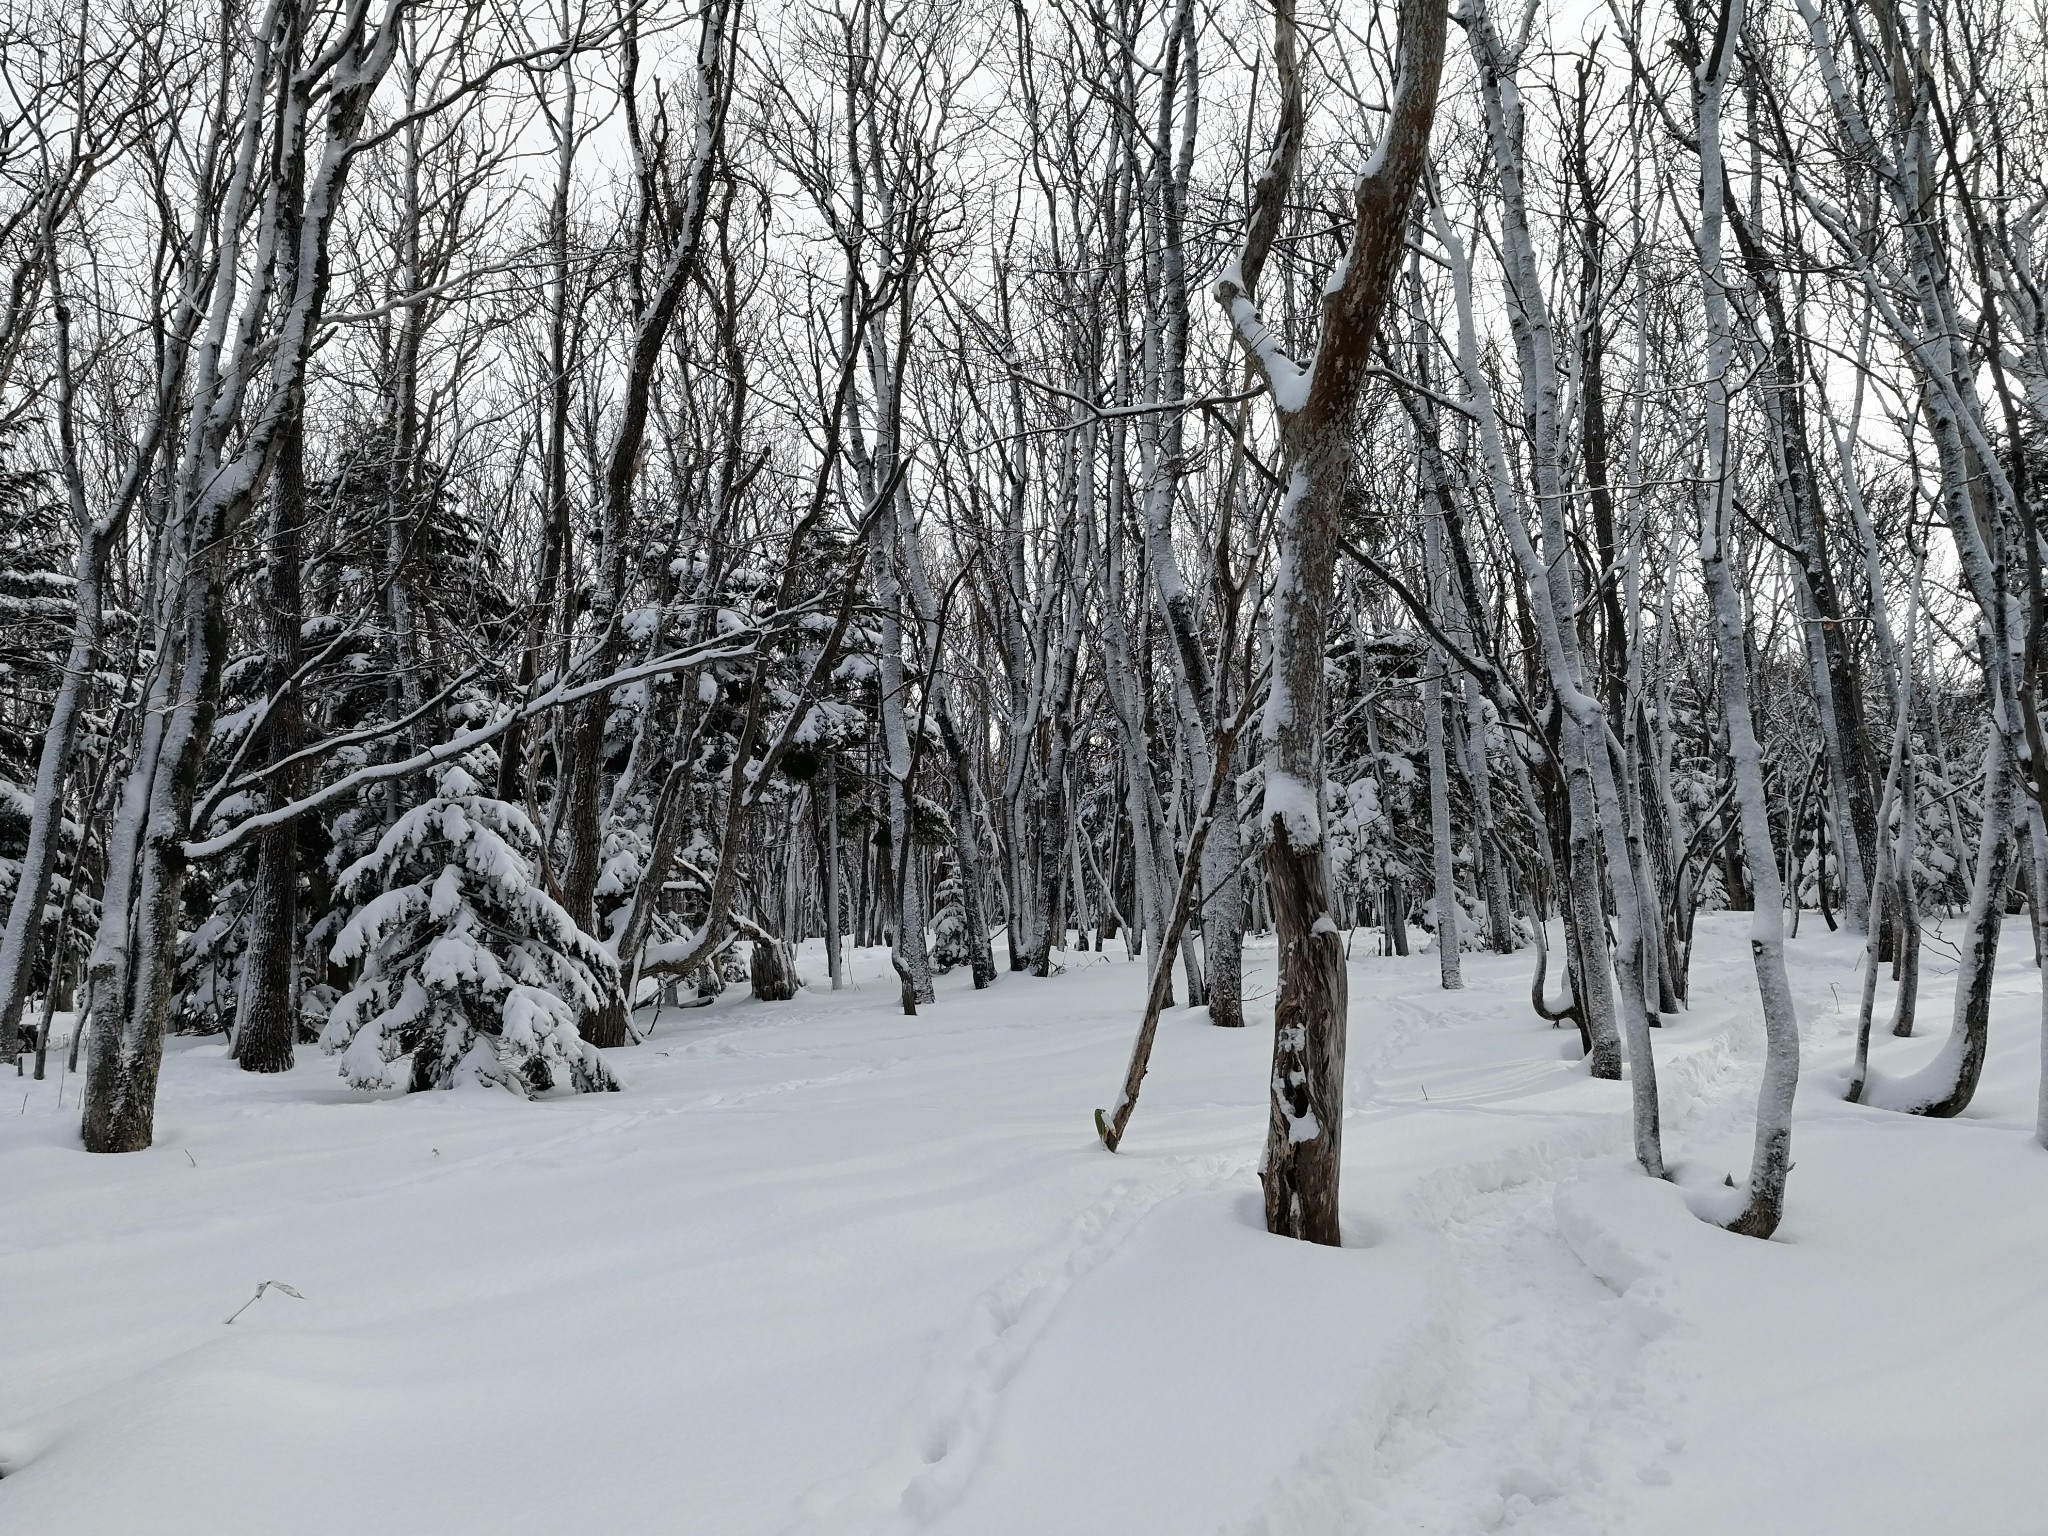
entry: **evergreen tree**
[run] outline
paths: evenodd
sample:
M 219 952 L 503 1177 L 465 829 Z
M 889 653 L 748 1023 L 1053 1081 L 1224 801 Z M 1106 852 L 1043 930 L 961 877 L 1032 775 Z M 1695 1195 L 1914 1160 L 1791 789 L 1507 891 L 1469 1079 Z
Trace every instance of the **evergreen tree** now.
M 34 792 L 44 724 L 62 677 L 76 603 L 71 551 L 62 527 L 62 505 L 50 498 L 47 474 L 21 463 L 19 422 L 10 428 L 0 424 L 0 926 L 13 903 L 36 809 Z M 84 830 L 68 804 L 59 806 L 56 833 L 58 857 L 40 919 L 41 932 L 29 984 L 37 992 L 48 986 L 56 931 L 63 905 L 70 902 L 75 931 L 90 931 L 98 906 L 73 878 Z
M 396 1086 L 395 1062 L 410 1055 L 409 1088 L 414 1091 L 466 1082 L 487 1083 L 530 1095 L 565 1083 L 577 1091 L 614 1091 L 619 1083 L 596 1049 L 579 1037 L 578 1019 L 606 1002 L 618 987 L 616 962 L 535 882 L 539 836 L 521 809 L 485 794 L 467 768 L 443 769 L 434 795 L 398 818 L 370 854 L 344 873 L 341 889 L 359 905 L 336 939 L 331 955 L 339 963 L 361 962 L 359 980 L 334 1004 L 321 1040 L 325 1049 L 342 1053 L 342 1075 L 359 1088 Z
M 949 871 L 936 887 L 933 902 L 931 957 L 936 970 L 942 975 L 957 966 L 970 963 L 972 955 L 965 905 L 965 891 L 956 868 Z

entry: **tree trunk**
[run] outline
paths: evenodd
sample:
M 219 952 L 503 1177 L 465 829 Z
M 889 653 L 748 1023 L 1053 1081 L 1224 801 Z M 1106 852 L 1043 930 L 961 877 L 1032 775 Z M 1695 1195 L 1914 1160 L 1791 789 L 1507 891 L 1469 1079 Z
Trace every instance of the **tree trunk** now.
M 297 1024 L 299 827 L 288 821 L 259 835 L 240 1006 L 231 1053 L 245 1071 L 267 1073 L 291 1069 Z M 271 502 L 266 584 L 270 685 L 273 702 L 263 724 L 266 760 L 275 764 L 302 745 L 302 713 L 296 687 L 290 683 L 299 661 L 301 613 L 300 581 L 301 535 L 305 512 L 302 435 L 296 422 L 287 427 Z M 300 776 L 287 771 L 272 789 L 279 801 L 290 801 L 301 787 Z
M 53 878 L 70 771 L 75 761 L 79 715 L 94 667 L 101 629 L 102 593 L 108 540 L 97 527 L 86 529 L 78 559 L 74 627 L 62 681 L 43 733 L 28 836 L 0 950 L 0 1064 L 13 1063 L 19 1050 L 19 1025 L 39 956 L 45 910 Z
M 1444 661 L 1434 653 L 1424 661 L 1423 705 L 1428 763 L 1437 943 L 1441 986 L 1446 990 L 1462 989 L 1459 925 L 1452 840 L 1453 834 L 1449 792 L 1449 770 L 1445 739 L 1446 694 L 1443 685 Z
M 799 986 L 792 946 L 784 939 L 757 933 L 753 941 L 750 959 L 750 983 L 752 997 L 763 1002 L 779 1002 L 793 1000 Z
M 1761 751 L 1753 723 L 1743 611 L 1727 561 L 1733 492 L 1729 437 L 1730 385 L 1734 338 L 1721 245 L 1723 206 L 1719 132 L 1724 69 L 1733 50 L 1724 43 L 1714 47 L 1696 77 L 1701 165 L 1700 216 L 1696 232 L 1706 320 L 1706 471 L 1702 482 L 1700 550 L 1704 582 L 1713 609 L 1722 711 L 1729 745 L 1743 845 L 1757 888 L 1750 935 L 1766 1043 L 1746 1201 L 1726 1227 L 1740 1234 L 1768 1239 L 1779 1225 L 1790 1162 L 1791 1119 L 1801 1057 L 1798 1026 L 1785 965 L 1783 894 L 1776 886 L 1777 856 L 1773 846 Z M 1741 36 L 1744 0 L 1726 0 L 1723 39 Z
M 1960 1114 L 1971 1102 L 1983 1069 L 1987 1048 L 1991 991 L 2014 841 L 2011 832 L 2015 777 L 2002 736 L 1993 730 L 1985 754 L 1985 779 L 1981 797 L 1983 824 L 1975 878 L 1971 890 L 1950 1037 L 1930 1064 L 1911 1081 L 1912 1094 L 1905 1103 L 1892 1102 L 1909 1113 L 1944 1119 Z
M 831 990 L 838 991 L 844 987 L 842 941 L 842 868 L 840 846 L 840 823 L 837 786 L 837 754 L 828 749 L 825 772 L 826 869 L 825 873 L 826 947 Z
M 1208 1008 L 1211 1025 L 1232 1028 L 1244 1027 L 1242 972 L 1245 896 L 1240 868 L 1243 856 L 1239 830 L 1240 798 L 1234 770 L 1224 775 L 1211 831 L 1203 850 L 1201 886 L 1210 899 L 1202 909 L 1203 948 L 1208 972 Z
M 1412 199 L 1424 169 L 1442 65 L 1447 12 L 1442 0 L 1401 0 L 1393 101 L 1372 165 L 1353 185 L 1353 235 L 1339 275 L 1324 287 L 1317 353 L 1305 369 L 1285 356 L 1254 302 L 1258 277 L 1281 224 L 1299 155 L 1304 114 L 1293 0 L 1276 5 L 1275 59 L 1281 97 L 1278 143 L 1257 182 L 1243 250 L 1216 285 L 1215 297 L 1231 321 L 1241 350 L 1274 394 L 1286 477 L 1276 528 L 1279 563 L 1271 619 L 1272 678 L 1262 731 L 1266 753 L 1266 868 L 1278 937 L 1279 972 L 1268 1132 L 1262 1175 L 1268 1231 L 1324 1244 L 1340 1243 L 1339 1202 L 1347 979 L 1329 884 L 1321 805 L 1325 740 L 1324 647 L 1343 499 L 1351 464 L 1352 419 L 1385 304 L 1397 274 Z

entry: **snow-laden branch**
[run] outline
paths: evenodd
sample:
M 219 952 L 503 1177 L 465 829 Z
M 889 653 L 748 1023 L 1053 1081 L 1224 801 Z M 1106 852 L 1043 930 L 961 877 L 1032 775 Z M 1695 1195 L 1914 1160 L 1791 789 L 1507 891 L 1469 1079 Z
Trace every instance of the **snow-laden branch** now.
M 738 631 L 580 683 L 565 681 L 498 718 L 403 759 L 363 767 L 322 788 L 276 808 L 242 820 L 223 833 L 185 843 L 183 850 L 189 860 L 207 859 L 232 850 L 262 830 L 284 824 L 345 797 L 370 784 L 410 776 L 458 758 L 498 737 L 513 724 L 637 682 L 724 660 L 740 659 L 754 654 L 756 643 L 736 644 L 738 637 L 751 634 L 754 643 L 773 627 L 766 625 Z
M 1266 384 L 1235 393 L 1113 406 L 1103 405 L 1085 396 L 1032 376 L 1005 358 L 1005 364 L 1012 377 L 1043 393 L 1075 405 L 1087 415 L 1081 420 L 1065 423 L 1053 430 L 1070 431 L 1097 422 L 1176 412 L 1188 412 L 1243 403 L 1267 393 Z
M 1265 322 L 1247 288 L 1240 263 L 1234 260 L 1214 285 L 1213 296 L 1226 315 L 1251 367 L 1271 394 L 1277 409 L 1287 416 L 1301 412 L 1307 401 L 1310 370 L 1293 360 L 1283 349 L 1279 339 Z

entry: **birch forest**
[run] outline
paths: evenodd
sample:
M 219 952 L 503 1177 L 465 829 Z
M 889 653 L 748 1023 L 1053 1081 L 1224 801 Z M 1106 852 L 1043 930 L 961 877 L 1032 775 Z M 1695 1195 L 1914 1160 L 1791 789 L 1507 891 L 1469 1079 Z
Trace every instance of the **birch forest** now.
M 1373 1275 L 1407 1163 L 1497 1168 L 1398 1217 L 1460 1249 L 1531 1180 L 1547 1193 L 1496 1221 L 1642 1301 L 1587 1209 L 1657 1210 L 1696 1288 L 1864 1219 L 1906 1241 L 1941 1209 L 2044 1209 L 2048 686 L 2048 10 L 1965 0 L 984 0 L 12 0 L 0 13 L 0 1077 L 23 1091 L 0 1293 L 52 1300 L 48 1371 L 117 1350 L 137 1301 L 31 1257 L 87 1219 L 116 1235 L 158 1200 L 134 1180 L 205 1179 L 241 1123 L 264 1127 L 251 1169 L 403 1155 L 445 1170 L 468 1126 L 513 1160 L 581 1134 L 666 1155 L 659 1118 L 724 1105 L 763 1134 L 674 1149 L 659 1182 L 794 1214 L 870 1154 L 966 1180 L 987 1134 L 1046 1105 L 1014 1161 L 1063 1170 L 1072 1251 L 997 1283 L 956 1378 L 837 1395 L 926 1449 L 765 1478 L 824 1532 L 1013 1529 L 972 1502 L 1003 1465 L 1063 1465 L 1048 1441 L 1004 1442 L 1070 1313 L 1162 1170 L 1249 1202 L 1217 1224 L 1362 1252 L 1327 1316 L 1307 1267 L 1243 1281 L 1268 1396 L 1392 1293 Z M 1337 1492 L 1260 1505 L 1231 1531 L 1691 1530 L 1546 1471 L 1458 1505 L 1454 1447 L 1402 1462 L 1382 1429 Z M 54 1404 L 119 1373 L 1 1403 L 0 1523 L 14 1492 L 38 1531 L 169 1530 L 64 1483 Z M 207 1338 L 316 1323 L 326 1291 L 254 1241 L 205 1297 Z M 768 1531 L 738 1509 L 562 1524 L 543 1498 L 475 1529 Z M 1100 1523 L 1075 1508 L 1010 1504 L 1017 1531 L 1192 1533 L 1254 1505 Z M 1457 1085 L 1472 1034 L 1575 1108 Z M 1923 1517 L 1885 1511 L 1788 1532 L 2040 1528 Z M 216 1531 L 327 1530 L 240 1491 Z M 347 1239 L 354 1210 L 279 1182 L 265 1199 Z M 1003 1203 L 938 1208 L 879 1174 L 875 1192 L 958 1232 Z M 1911 1171 L 1836 1176 L 1827 1149 L 1853 1133 Z M 1191 1439 L 1175 1451 L 1123 1443 L 1136 1467 L 1257 1459 Z M 596 1189 L 625 1208 L 652 1175 L 618 1150 Z M 2014 1370 L 2048 1370 L 2048 1318 L 2035 1303 Z M 198 1224 L 257 1196 L 225 1187 L 171 1207 Z M 2013 1126 L 1994 1165 L 1952 1160 L 1990 1121 Z M 469 1530 L 428 1512 L 333 1529 Z M 1539 1402 L 1506 1440 L 1581 1416 Z M 1979 1491 L 2037 1486 L 1994 1456 Z

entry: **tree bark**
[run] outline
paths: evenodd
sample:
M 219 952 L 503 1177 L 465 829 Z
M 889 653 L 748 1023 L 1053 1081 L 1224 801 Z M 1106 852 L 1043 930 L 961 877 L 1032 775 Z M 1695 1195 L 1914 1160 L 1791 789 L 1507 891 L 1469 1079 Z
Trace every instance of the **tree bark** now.
M 1462 989 L 1459 922 L 1455 875 L 1448 759 L 1445 742 L 1446 693 L 1442 683 L 1445 662 L 1433 653 L 1426 659 L 1422 701 L 1429 774 L 1429 792 L 1438 957 L 1441 987 L 1446 990 Z
M 1277 0 L 1274 60 L 1282 98 L 1277 143 L 1258 181 L 1243 249 L 1214 292 L 1248 361 L 1272 392 L 1280 427 L 1285 486 L 1276 527 L 1280 575 L 1274 590 L 1271 633 L 1273 675 L 1262 730 L 1266 754 L 1266 869 L 1278 936 L 1279 968 L 1267 1143 L 1261 1174 L 1269 1232 L 1331 1245 L 1341 1242 L 1339 1203 L 1347 981 L 1339 932 L 1333 920 L 1321 804 L 1325 742 L 1324 648 L 1343 500 L 1352 461 L 1352 417 L 1385 304 L 1399 269 L 1410 204 L 1424 169 L 1442 66 L 1448 12 L 1441 0 L 1402 0 L 1399 11 L 1393 102 L 1373 162 L 1353 185 L 1355 224 L 1340 276 L 1324 288 L 1318 349 L 1307 369 L 1288 360 L 1255 306 L 1256 283 L 1282 219 L 1299 156 L 1304 114 L 1293 0 Z
M 243 1070 L 264 1073 L 287 1071 L 293 1064 L 297 1024 L 299 827 L 287 821 L 259 835 L 240 1003 L 232 1053 Z M 272 705 L 264 720 L 266 762 L 279 762 L 303 745 L 302 711 L 292 678 L 299 664 L 301 614 L 300 567 L 305 498 L 302 431 L 296 419 L 287 426 L 271 502 L 265 586 Z M 303 776 L 286 769 L 275 786 L 276 795 L 287 802 L 299 792 Z

